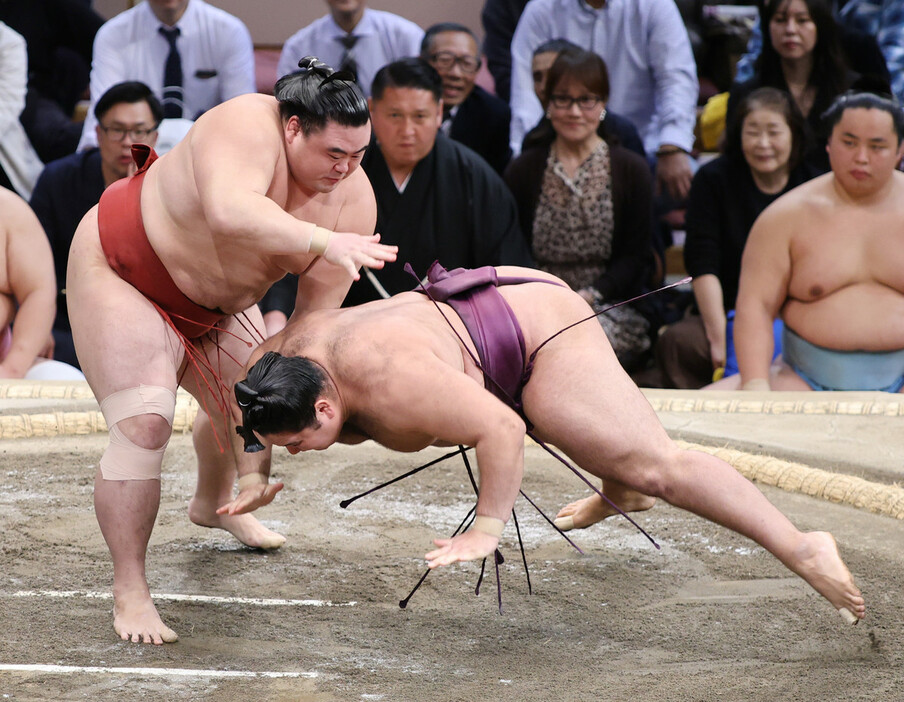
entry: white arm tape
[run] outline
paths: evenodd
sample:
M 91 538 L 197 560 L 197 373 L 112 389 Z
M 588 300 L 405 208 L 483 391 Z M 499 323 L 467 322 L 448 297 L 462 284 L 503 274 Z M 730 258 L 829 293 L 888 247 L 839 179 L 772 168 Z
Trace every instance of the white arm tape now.
M 324 254 L 327 248 L 332 232 L 328 229 L 319 226 L 315 226 L 312 232 L 309 247 L 309 253 L 320 255 Z
M 471 528 L 474 530 L 499 538 L 504 530 L 505 522 L 501 519 L 485 516 L 477 516 Z
M 268 477 L 258 472 L 253 472 L 239 477 L 238 482 L 238 487 L 240 491 L 248 487 L 261 484 L 265 485 L 268 484 Z

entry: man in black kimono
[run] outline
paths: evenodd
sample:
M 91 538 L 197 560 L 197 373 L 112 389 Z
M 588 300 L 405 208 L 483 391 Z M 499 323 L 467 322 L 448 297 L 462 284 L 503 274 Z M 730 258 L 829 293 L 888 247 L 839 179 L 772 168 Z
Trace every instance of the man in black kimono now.
M 439 133 L 443 112 L 441 78 L 433 68 L 420 58 L 406 58 L 383 67 L 375 76 L 370 103 L 374 139 L 361 164 L 369 178 L 377 199 L 377 228 L 384 243 L 400 246 L 397 261 L 378 271 L 370 271 L 352 286 L 344 305 L 359 304 L 414 288 L 416 281 L 402 269 L 407 261 L 422 275 L 435 259 L 449 269 L 490 265 L 533 265 L 528 246 L 519 228 L 515 200 L 498 174 L 476 153 Z

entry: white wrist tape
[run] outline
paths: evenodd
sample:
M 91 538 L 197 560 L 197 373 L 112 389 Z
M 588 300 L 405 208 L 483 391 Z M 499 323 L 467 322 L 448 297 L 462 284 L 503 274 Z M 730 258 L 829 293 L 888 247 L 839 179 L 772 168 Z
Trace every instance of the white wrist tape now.
M 242 475 L 238 480 L 238 487 L 240 491 L 251 486 L 261 484 L 265 485 L 268 484 L 268 477 L 258 472 Z
M 315 226 L 311 235 L 309 247 L 309 253 L 320 255 L 324 254 L 327 248 L 332 232 L 326 228 Z
M 499 538 L 503 532 L 505 524 L 503 520 L 496 518 L 484 516 L 477 516 L 471 528 L 474 530 Z

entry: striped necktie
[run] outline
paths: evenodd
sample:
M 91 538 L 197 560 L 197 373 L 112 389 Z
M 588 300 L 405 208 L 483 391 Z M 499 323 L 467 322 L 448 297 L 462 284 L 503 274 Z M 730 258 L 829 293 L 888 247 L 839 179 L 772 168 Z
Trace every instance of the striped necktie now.
M 178 27 L 167 28 L 162 26 L 157 29 L 169 43 L 170 47 L 164 69 L 163 92 L 163 109 L 165 118 L 181 118 L 183 114 L 183 78 L 181 57 L 177 48 L 176 41 L 181 32 Z

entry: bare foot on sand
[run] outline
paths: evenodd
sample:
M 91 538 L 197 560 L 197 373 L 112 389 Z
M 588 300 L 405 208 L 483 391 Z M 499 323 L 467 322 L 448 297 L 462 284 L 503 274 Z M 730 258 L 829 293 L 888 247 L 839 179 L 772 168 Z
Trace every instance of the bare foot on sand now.
M 863 597 L 854 582 L 852 575 L 840 557 L 834 537 L 826 532 L 810 532 L 803 535 L 793 555 L 795 562 L 788 564 L 789 568 L 799 575 L 838 610 L 847 610 L 853 617 L 842 615 L 848 623 L 855 624 L 865 617 L 865 606 Z
M 137 590 L 128 590 L 114 586 L 114 629 L 122 640 L 137 643 L 152 643 L 158 645 L 178 641 L 178 635 L 163 623 L 151 599 L 150 594 L 145 586 Z
M 586 498 L 570 503 L 561 509 L 554 520 L 555 525 L 563 531 L 585 528 L 618 513 L 612 506 L 596 493 Z M 656 499 L 632 490 L 620 490 L 616 500 L 609 496 L 624 512 L 644 511 L 653 507 Z
M 276 549 L 282 546 L 286 541 L 285 537 L 266 528 L 252 514 L 226 515 L 220 515 L 216 513 L 216 505 L 206 508 L 196 497 L 189 502 L 189 517 L 192 522 L 200 526 L 223 529 L 231 533 L 244 544 L 251 547 L 269 550 Z

